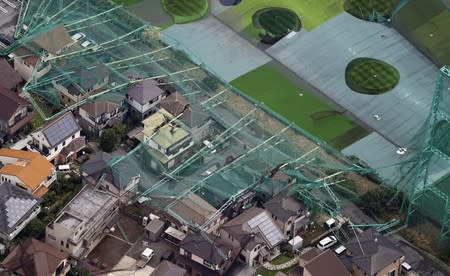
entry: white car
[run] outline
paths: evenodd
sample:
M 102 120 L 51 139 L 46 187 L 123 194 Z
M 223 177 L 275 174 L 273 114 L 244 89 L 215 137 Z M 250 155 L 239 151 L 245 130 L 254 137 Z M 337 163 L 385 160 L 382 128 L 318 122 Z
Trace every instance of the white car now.
M 87 40 L 82 43 L 81 44 L 82 47 L 85 48 L 89 47 L 92 43 L 91 41 Z
M 334 250 L 334 251 L 336 255 L 340 255 L 344 253 L 346 251 L 346 247 L 343 245 L 341 245 L 335 249 Z
M 74 40 L 77 41 L 78 41 L 86 37 L 87 36 L 83 33 L 76 33 L 70 37 Z
M 407 272 L 411 270 L 412 269 L 411 265 L 406 262 L 404 262 L 400 265 L 402 266 L 402 270 L 405 272 Z
M 329 248 L 338 242 L 335 236 L 329 236 L 319 241 L 318 245 L 317 243 L 317 248 L 321 250 L 324 250 Z

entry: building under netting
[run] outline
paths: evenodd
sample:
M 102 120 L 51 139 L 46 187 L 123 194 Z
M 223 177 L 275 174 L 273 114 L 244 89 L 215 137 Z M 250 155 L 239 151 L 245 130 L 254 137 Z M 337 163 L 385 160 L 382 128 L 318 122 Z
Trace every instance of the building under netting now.
M 0 53 L 14 59 L 15 66 L 28 81 L 21 94 L 30 99 L 40 114 L 49 120 L 90 101 L 105 99 L 122 101 L 128 89 L 145 81 L 154 80 L 161 86 L 169 86 L 179 94 L 143 122 L 144 128 L 135 136 L 141 143 L 126 155 L 112 160 L 109 165 L 124 191 L 134 199 L 145 199 L 146 203 L 162 210 L 194 229 L 206 231 L 234 201 L 249 191 L 271 196 L 290 186 L 295 194 L 307 203 L 311 209 L 337 215 L 346 199 L 334 192 L 354 172 L 367 172 L 321 142 L 277 115 L 261 104 L 256 103 L 217 77 L 199 60 L 170 38 L 160 39 L 159 33 L 150 26 L 110 1 L 41 0 L 23 2 L 16 31 L 16 42 Z M 179 212 L 179 202 L 198 197 L 207 202 L 208 206 L 198 203 L 198 208 L 207 208 L 211 215 L 201 224 L 186 220 Z M 417 198 L 425 199 L 415 188 L 419 180 L 404 184 L 402 190 L 413 189 L 409 194 L 414 204 L 409 213 L 415 208 Z M 45 113 L 40 107 L 41 100 L 58 107 L 61 111 L 53 115 Z M 425 159 L 418 158 L 406 164 L 423 164 Z M 446 218 L 441 232 L 446 233 Z

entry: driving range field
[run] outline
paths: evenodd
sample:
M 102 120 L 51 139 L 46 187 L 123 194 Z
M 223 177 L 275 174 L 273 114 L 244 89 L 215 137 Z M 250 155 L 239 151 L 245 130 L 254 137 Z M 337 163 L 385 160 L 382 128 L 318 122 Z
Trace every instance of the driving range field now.
M 271 109 L 295 124 L 339 150 L 344 148 L 349 145 L 367 135 L 366 130 L 359 126 L 348 117 L 343 114 L 338 112 L 311 93 L 302 89 L 271 66 L 267 64 L 247 73 L 232 81 L 231 84 L 249 96 L 263 103 Z
M 247 29 L 250 33 L 254 33 L 252 21 L 253 15 L 261 9 L 274 7 L 283 8 L 291 10 L 297 14 L 301 21 L 302 27 L 309 31 L 320 25 L 322 23 L 343 12 L 344 8 L 344 0 L 305 0 L 301 1 L 285 0 L 246 0 L 230 8 L 218 15 L 219 19 L 236 31 L 240 32 Z

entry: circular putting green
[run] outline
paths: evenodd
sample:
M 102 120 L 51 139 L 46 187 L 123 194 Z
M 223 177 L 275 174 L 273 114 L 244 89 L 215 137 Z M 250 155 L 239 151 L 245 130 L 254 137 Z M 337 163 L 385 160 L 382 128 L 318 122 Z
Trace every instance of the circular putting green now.
M 207 14 L 208 10 L 208 0 L 161 0 L 162 6 L 167 13 L 172 16 L 175 23 L 179 24 L 186 23 L 198 20 Z
M 356 17 L 364 20 L 373 21 L 378 21 L 382 17 L 386 18 L 390 17 L 393 11 L 400 0 L 346 0 L 345 4 L 345 11 Z
M 271 7 L 273 8 L 265 8 L 258 11 L 254 14 L 252 20 L 255 27 L 259 29 L 263 29 L 272 36 L 277 37 L 281 37 L 287 34 L 292 31 L 297 31 L 301 29 L 301 24 L 300 20 L 295 12 L 289 9 L 283 8 Z
M 353 60 L 347 65 L 345 73 L 345 80 L 347 84 L 353 91 L 364 94 L 375 95 L 381 94 L 390 91 L 398 84 L 400 77 L 398 70 L 392 66 L 380 60 L 369 58 L 358 58 Z

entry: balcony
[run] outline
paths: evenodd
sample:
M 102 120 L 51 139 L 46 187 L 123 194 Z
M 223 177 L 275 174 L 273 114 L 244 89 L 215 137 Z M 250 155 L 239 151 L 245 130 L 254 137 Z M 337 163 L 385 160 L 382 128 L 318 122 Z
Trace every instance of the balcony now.
M 28 143 L 28 148 L 33 151 L 38 152 L 44 156 L 47 157 L 51 154 L 50 153 L 48 149 L 44 147 L 42 151 L 39 148 L 39 146 L 32 143 L 30 143 L 29 145 Z
M 34 111 L 31 112 L 24 116 L 18 117 L 14 119 L 14 123 L 10 126 L 9 127 L 9 135 L 11 135 L 15 133 L 33 119 L 34 115 L 35 115 Z

